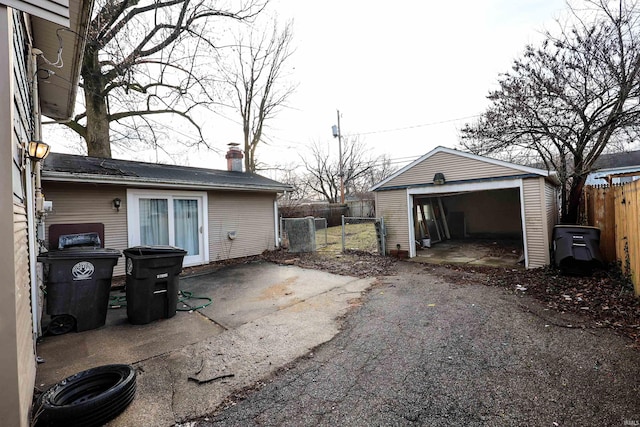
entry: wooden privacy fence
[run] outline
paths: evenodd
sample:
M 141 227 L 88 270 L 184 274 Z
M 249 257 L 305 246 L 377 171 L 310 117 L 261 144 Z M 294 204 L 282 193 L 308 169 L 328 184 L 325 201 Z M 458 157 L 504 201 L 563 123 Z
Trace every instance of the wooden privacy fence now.
M 608 261 L 620 260 L 624 271 L 630 274 L 633 282 L 636 295 L 640 295 L 640 180 L 621 185 L 609 186 L 586 186 L 584 192 L 585 211 L 587 224 L 601 229 L 601 235 L 600 246 L 603 257 Z

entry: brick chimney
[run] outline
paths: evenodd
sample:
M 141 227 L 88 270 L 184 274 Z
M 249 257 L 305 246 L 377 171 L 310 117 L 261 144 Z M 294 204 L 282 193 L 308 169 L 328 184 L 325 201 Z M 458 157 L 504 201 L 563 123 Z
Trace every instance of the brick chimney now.
M 239 147 L 239 143 L 229 143 L 228 145 L 229 149 L 226 155 L 227 163 L 227 167 L 228 171 L 241 172 L 243 171 L 243 154 Z

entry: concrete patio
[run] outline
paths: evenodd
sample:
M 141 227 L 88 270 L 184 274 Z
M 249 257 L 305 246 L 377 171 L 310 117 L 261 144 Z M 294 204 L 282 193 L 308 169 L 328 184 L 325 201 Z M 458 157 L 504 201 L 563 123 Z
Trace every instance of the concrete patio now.
M 339 320 L 372 283 L 374 279 L 358 279 L 290 266 L 258 262 L 224 268 L 210 273 L 181 279 L 179 289 L 212 299 L 213 303 L 207 307 L 188 311 L 178 311 L 174 317 L 141 325 L 132 325 L 128 322 L 125 308 L 109 309 L 106 326 L 85 332 L 43 337 L 36 350 L 44 362 L 38 365 L 36 386 L 43 389 L 79 371 L 106 364 L 123 363 L 134 365 L 138 372 L 136 398 L 123 414 L 107 425 L 114 426 L 170 426 L 185 420 L 204 415 L 216 408 L 233 392 L 252 385 L 336 335 L 339 330 Z M 178 306 L 188 309 L 186 304 L 201 305 L 207 301 L 193 299 Z M 111 293 L 116 296 L 123 292 Z

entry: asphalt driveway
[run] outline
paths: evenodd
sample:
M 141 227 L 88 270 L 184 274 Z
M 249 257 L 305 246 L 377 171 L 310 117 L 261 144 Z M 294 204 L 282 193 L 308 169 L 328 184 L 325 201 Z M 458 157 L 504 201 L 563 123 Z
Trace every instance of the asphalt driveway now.
M 190 426 L 306 425 L 313 426 L 356 425 L 502 426 L 509 425 L 556 426 L 605 426 L 640 425 L 640 352 L 630 346 L 631 342 L 606 329 L 582 328 L 584 319 L 546 310 L 537 301 L 500 289 L 471 284 L 466 285 L 452 284 L 419 265 L 400 263 L 398 275 L 385 278 L 365 296 L 364 304 L 350 314 L 336 337 L 262 382 L 245 399 L 231 402 L 226 409 L 216 415 L 183 424 Z

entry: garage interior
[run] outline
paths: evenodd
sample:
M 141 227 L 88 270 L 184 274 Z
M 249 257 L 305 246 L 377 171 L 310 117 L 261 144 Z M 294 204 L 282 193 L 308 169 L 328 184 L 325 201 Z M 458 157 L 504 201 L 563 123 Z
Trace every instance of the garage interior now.
M 416 260 L 437 263 L 464 263 L 486 265 L 516 265 L 524 262 L 524 246 L 520 192 L 518 188 L 501 189 L 431 195 L 413 195 L 413 206 L 414 230 L 416 238 Z

